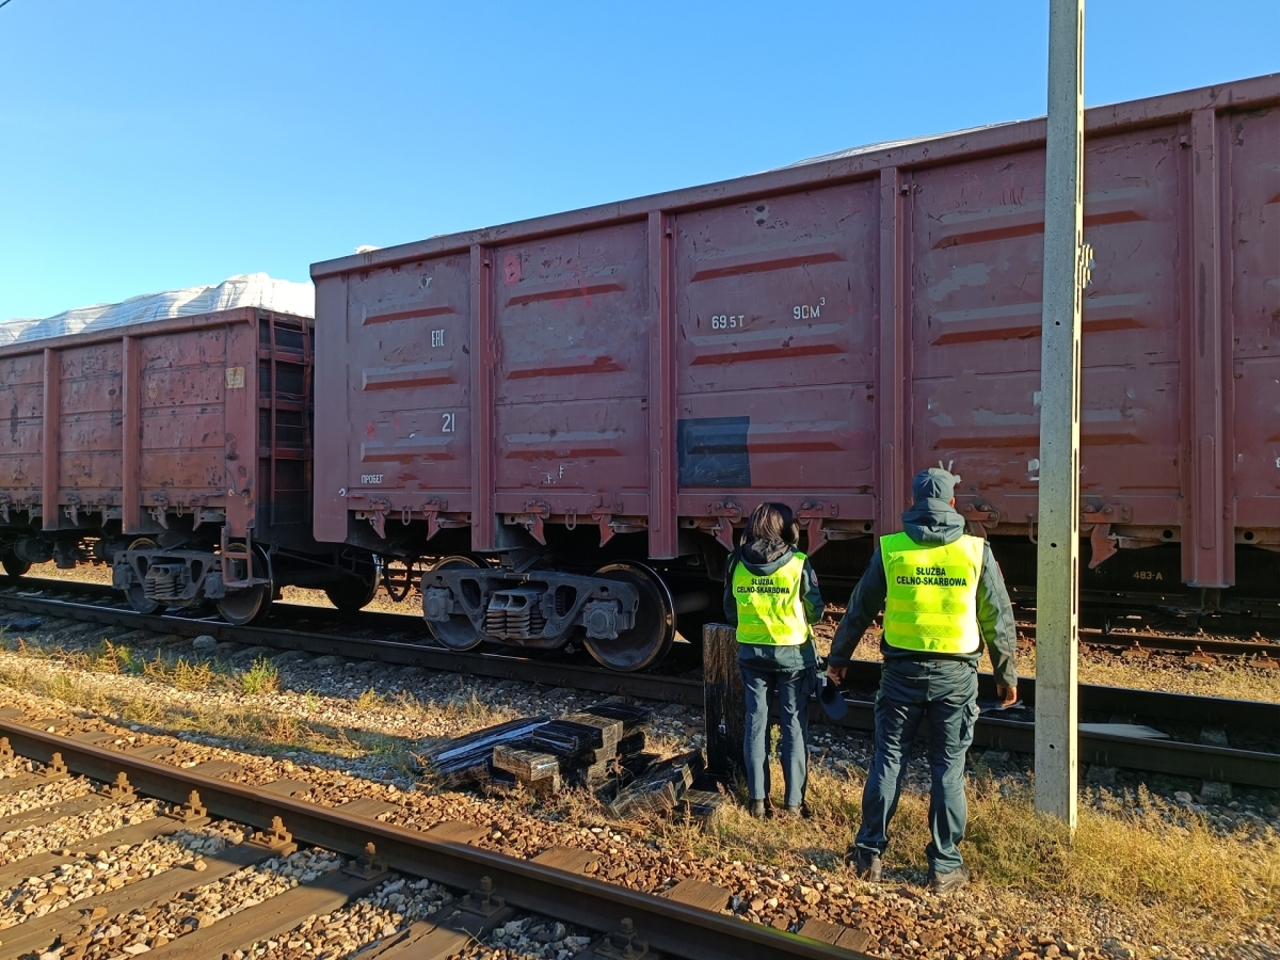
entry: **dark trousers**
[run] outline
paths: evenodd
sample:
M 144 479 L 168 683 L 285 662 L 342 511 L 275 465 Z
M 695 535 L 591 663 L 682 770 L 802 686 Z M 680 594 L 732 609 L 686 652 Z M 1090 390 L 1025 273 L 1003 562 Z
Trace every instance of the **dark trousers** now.
M 768 793 L 767 750 L 770 702 L 776 698 L 779 706 L 781 738 L 780 751 L 785 784 L 785 805 L 798 806 L 803 803 L 807 776 L 807 749 L 806 744 L 808 697 L 812 690 L 813 671 L 809 669 L 797 671 L 762 671 L 739 664 L 744 688 L 746 705 L 746 724 L 744 742 L 744 755 L 750 800 L 764 800 Z
M 921 660 L 886 658 L 875 708 L 875 753 L 864 791 L 862 807 L 862 823 L 855 842 L 857 847 L 882 855 L 889 841 L 888 828 L 897 806 L 913 738 L 922 718 L 927 719 L 929 735 L 928 753 L 932 777 L 929 818 L 932 839 L 925 852 L 934 872 L 949 873 L 963 864 L 957 845 L 963 839 L 967 818 L 967 806 L 964 789 L 964 760 L 972 741 L 978 715 L 976 666 L 965 661 L 944 659 Z

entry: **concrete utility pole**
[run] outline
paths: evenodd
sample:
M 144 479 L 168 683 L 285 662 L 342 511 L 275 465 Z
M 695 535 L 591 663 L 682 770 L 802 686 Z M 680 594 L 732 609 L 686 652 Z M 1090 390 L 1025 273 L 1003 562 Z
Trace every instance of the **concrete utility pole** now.
M 1073 830 L 1077 821 L 1077 671 L 1079 548 L 1079 430 L 1081 375 L 1081 295 L 1092 255 L 1083 243 L 1083 30 L 1084 0 L 1050 0 L 1048 111 L 1046 165 L 1042 345 L 1037 610 L 1036 781 L 1035 804 L 1038 811 L 1061 819 Z

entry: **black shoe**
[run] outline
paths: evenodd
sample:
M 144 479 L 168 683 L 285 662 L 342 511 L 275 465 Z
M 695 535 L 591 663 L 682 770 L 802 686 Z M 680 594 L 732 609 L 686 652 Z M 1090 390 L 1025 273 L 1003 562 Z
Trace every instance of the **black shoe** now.
M 969 869 L 962 865 L 952 872 L 938 873 L 930 868 L 929 875 L 929 884 L 934 894 L 945 895 L 955 891 L 967 885 L 971 878 Z
M 855 846 L 850 848 L 846 856 L 846 861 L 852 865 L 857 876 L 861 879 L 871 882 L 882 882 L 882 864 L 879 856 L 873 852 Z
M 811 811 L 806 802 L 798 805 L 787 804 L 786 808 L 786 812 L 789 817 L 807 819 L 811 818 Z
M 766 815 L 766 806 L 764 800 L 751 800 L 749 806 L 749 812 L 752 817 L 758 819 L 764 819 Z

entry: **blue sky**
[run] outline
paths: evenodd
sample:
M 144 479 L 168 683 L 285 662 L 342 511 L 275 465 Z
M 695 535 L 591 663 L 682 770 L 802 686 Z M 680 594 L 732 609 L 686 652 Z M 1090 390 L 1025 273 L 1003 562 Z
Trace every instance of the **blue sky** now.
M 0 318 L 44 316 L 72 307 L 260 271 L 304 281 L 310 262 L 349 254 L 358 244 L 386 245 L 750 173 L 858 144 L 1034 116 L 1044 112 L 1048 0 L 917 0 L 913 2 L 559 3 L 357 2 L 13 0 L 0 10 Z M 1280 71 L 1280 2 L 1270 0 L 1094 0 L 1086 13 L 1086 102 L 1114 102 Z

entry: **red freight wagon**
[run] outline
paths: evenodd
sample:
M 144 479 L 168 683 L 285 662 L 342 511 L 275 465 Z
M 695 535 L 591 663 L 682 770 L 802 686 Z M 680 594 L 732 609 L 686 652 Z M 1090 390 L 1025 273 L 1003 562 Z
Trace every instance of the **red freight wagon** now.
M 463 649 L 485 639 L 552 647 L 578 636 L 603 663 L 630 670 L 660 657 L 679 612 L 706 605 L 740 522 L 762 499 L 785 501 L 799 513 L 820 572 L 856 573 L 877 536 L 896 530 L 914 472 L 943 461 L 964 477 L 957 499 L 974 532 L 990 537 L 1012 580 L 1032 584 L 1036 520 L 1045 122 L 1036 120 L 850 152 L 731 181 L 316 263 L 318 357 L 316 536 L 406 558 L 453 554 L 423 578 L 425 616 L 440 641 Z M 1085 301 L 1082 517 L 1092 548 L 1087 588 L 1122 596 L 1148 589 L 1245 607 L 1280 594 L 1280 75 L 1088 111 L 1085 222 L 1095 261 Z
M 298 582 L 327 587 L 336 601 L 350 607 L 370 598 L 377 581 L 371 564 L 348 563 L 352 576 L 338 569 L 335 546 L 317 547 L 311 535 L 312 319 L 241 308 L 16 344 L 0 348 L 0 409 L 10 410 L 7 442 L 0 444 L 0 560 L 11 575 L 25 574 L 31 563 L 55 559 L 61 568 L 87 561 L 114 563 L 114 581 L 140 612 L 213 600 L 228 621 L 245 623 L 266 611 L 277 587 Z

